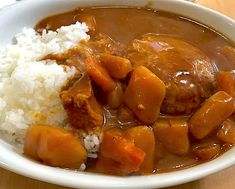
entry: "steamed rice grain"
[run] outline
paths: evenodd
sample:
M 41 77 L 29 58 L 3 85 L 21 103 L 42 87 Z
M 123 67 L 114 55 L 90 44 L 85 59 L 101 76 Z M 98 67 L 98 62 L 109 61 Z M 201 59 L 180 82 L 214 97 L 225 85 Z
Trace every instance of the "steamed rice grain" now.
M 55 125 L 63 127 L 67 124 L 67 115 L 60 100 L 59 94 L 63 85 L 65 85 L 69 78 L 73 77 L 77 70 L 73 67 L 67 67 L 58 65 L 55 60 L 39 60 L 49 54 L 56 54 L 65 52 L 71 48 L 78 45 L 81 40 L 87 41 L 91 37 L 87 36 L 88 28 L 86 24 L 77 22 L 76 24 L 59 28 L 57 31 L 42 32 L 42 35 L 38 33 L 32 28 L 24 28 L 22 32 L 15 36 L 15 44 L 9 44 L 0 54 L 0 131 L 7 141 L 9 141 L 16 145 L 23 144 L 24 136 L 25 132 L 29 125 L 34 124 L 46 124 Z

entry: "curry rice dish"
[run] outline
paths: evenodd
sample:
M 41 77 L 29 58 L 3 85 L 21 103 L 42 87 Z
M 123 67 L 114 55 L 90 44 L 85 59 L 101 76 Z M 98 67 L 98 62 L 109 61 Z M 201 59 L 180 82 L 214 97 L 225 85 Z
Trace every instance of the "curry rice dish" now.
M 2 137 L 18 146 L 24 155 L 47 165 L 52 166 L 105 174 L 124 176 L 133 175 L 140 175 L 173 171 L 193 166 L 214 159 L 231 148 L 235 142 L 234 101 L 234 79 L 233 70 L 235 66 L 235 47 L 229 40 L 212 29 L 182 16 L 156 10 L 126 7 L 93 7 L 89 8 L 79 8 L 72 11 L 48 17 L 42 20 L 35 26 L 35 30 L 26 28 L 16 36 L 16 43 L 8 46 L 0 55 L 1 78 L 0 107 L 1 115 L 0 120 Z

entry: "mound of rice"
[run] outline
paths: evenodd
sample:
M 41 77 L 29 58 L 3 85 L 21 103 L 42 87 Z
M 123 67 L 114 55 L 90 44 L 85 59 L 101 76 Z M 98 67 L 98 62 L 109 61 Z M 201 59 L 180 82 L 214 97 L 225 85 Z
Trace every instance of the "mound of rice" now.
M 66 122 L 67 116 L 59 97 L 61 88 L 66 82 L 70 78 L 76 73 L 76 69 L 58 65 L 53 60 L 39 61 L 48 54 L 56 54 L 64 52 L 78 44 L 82 40 L 86 41 L 90 38 L 87 34 L 88 28 L 86 24 L 77 22 L 76 24 L 59 28 L 56 32 L 50 31 L 49 32 L 43 31 L 41 35 L 31 28 L 24 28 L 22 32 L 15 36 L 15 44 L 9 44 L 0 54 L 0 130 L 2 134 L 6 139 L 14 144 L 23 146 L 24 135 L 26 130 L 30 124 L 48 124 L 61 126 L 65 126 Z M 91 148 L 87 141 L 83 142 L 91 149 Z M 100 142 L 96 140 L 96 144 Z

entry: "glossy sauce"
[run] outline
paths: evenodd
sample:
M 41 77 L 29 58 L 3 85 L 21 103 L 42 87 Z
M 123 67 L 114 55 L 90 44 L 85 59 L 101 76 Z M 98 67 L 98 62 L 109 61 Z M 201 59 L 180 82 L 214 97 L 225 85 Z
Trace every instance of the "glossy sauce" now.
M 187 18 L 177 15 L 165 12 L 142 9 L 122 8 L 108 8 L 88 8 L 80 9 L 46 18 L 37 24 L 36 29 L 38 30 L 45 29 L 54 30 L 64 25 L 69 25 L 80 20 L 80 15 L 93 15 L 96 20 L 96 33 L 104 33 L 108 35 L 113 39 L 126 45 L 128 45 L 133 39 L 138 38 L 144 34 L 149 33 L 156 33 L 160 35 L 164 35 L 181 39 L 190 43 L 199 48 L 208 55 L 217 66 L 221 70 L 227 71 L 235 68 L 235 65 L 231 65 L 227 58 L 219 50 L 225 46 L 234 46 L 231 42 L 223 36 L 214 31 L 209 28 Z

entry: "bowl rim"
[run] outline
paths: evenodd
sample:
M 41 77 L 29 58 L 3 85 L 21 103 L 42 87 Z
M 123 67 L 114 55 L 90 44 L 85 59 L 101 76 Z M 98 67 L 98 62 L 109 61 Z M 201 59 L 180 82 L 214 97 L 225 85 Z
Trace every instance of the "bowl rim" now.
M 95 173 L 79 172 L 71 171 L 42 165 L 28 159 L 23 156 L 18 154 L 13 151 L 9 150 L 4 142 L 0 140 L 0 152 L 5 155 L 0 157 L 0 166 L 13 172 L 35 179 L 47 182 L 61 185 L 69 187 L 94 188 L 100 189 L 119 188 L 117 189 L 126 188 L 133 188 L 137 189 L 162 187 L 171 186 L 188 182 L 207 176 L 235 164 L 235 148 L 232 149 L 216 159 L 206 163 L 189 168 L 168 173 L 163 173 L 159 174 L 142 176 L 122 177 L 111 176 L 94 174 Z M 176 3 L 180 4 L 184 7 L 194 9 L 221 19 L 225 21 L 231 28 L 235 29 L 235 21 L 232 19 L 220 13 L 197 4 L 180 0 L 153 0 L 150 2 L 170 3 L 174 5 Z M 7 6 L 6 8 L 0 9 L 0 17 L 3 12 L 9 9 L 16 9 L 21 6 L 29 6 L 36 1 L 32 0 L 25 0 L 18 3 Z M 231 40 L 235 41 L 235 34 L 233 38 L 229 34 Z M 66 0 L 53 0 L 56 1 L 66 2 Z M 89 2 L 94 2 L 94 0 L 85 0 Z M 215 31 L 221 31 L 221 30 L 217 28 Z M 43 0 L 41 2 L 47 2 L 49 1 Z M 73 0 L 78 2 L 83 0 Z M 139 2 L 142 0 L 135 0 Z M 122 1 L 126 0 L 119 0 Z

